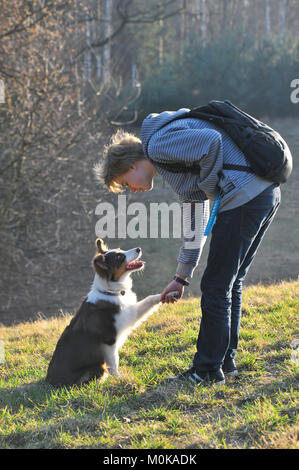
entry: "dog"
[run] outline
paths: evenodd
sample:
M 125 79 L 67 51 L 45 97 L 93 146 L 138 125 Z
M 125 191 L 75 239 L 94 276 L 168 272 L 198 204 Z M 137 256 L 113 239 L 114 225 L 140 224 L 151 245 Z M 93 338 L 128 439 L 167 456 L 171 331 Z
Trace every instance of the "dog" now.
M 160 307 L 160 294 L 150 295 L 138 302 L 136 295 L 132 290 L 132 273 L 142 270 L 145 264 L 141 259 L 142 251 L 140 247 L 124 251 L 120 249 L 109 249 L 99 237 L 96 241 L 97 251 L 92 262 L 95 273 L 91 289 L 78 311 L 64 331 L 58 341 L 47 371 L 46 381 L 52 385 L 58 387 L 84 384 L 94 379 L 100 379 L 108 373 L 119 377 L 119 350 L 126 340 L 131 331 L 144 321 Z

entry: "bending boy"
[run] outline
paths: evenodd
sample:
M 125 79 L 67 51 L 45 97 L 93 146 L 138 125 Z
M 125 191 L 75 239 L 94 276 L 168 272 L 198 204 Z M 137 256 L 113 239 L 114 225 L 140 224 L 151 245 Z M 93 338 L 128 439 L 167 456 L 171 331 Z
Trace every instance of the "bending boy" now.
M 191 227 L 196 226 L 196 247 L 190 243 L 190 238 L 186 232 L 177 259 L 178 263 L 174 277 L 161 293 L 161 302 L 175 301 L 174 297 L 165 297 L 170 291 L 179 291 L 180 299 L 198 263 L 205 240 L 204 232 L 209 216 L 209 200 L 214 200 L 220 193 L 221 201 L 218 216 L 212 232 L 207 265 L 201 281 L 201 301 L 202 317 L 197 343 L 197 351 L 194 357 L 192 367 L 175 378 L 185 378 L 196 384 L 204 382 L 215 382 L 221 384 L 225 382 L 224 372 L 229 376 L 237 376 L 237 368 L 234 360 L 238 343 L 241 314 L 242 292 L 242 284 L 262 239 L 274 216 L 280 203 L 280 190 L 279 186 L 248 172 L 223 169 L 223 164 L 248 165 L 242 152 L 224 130 L 217 128 L 213 123 L 195 118 L 177 118 L 181 115 L 185 115 L 188 109 L 184 108 L 174 112 L 165 112 L 149 115 L 142 123 L 141 139 L 131 134 L 119 131 L 114 135 L 105 150 L 104 158 L 95 168 L 96 175 L 109 190 L 119 194 L 126 186 L 132 192 L 152 190 L 155 173 L 159 173 L 179 196 L 181 202 L 190 204 L 186 226 Z M 181 172 L 173 171 L 173 164 L 188 166 L 196 164 L 200 171 Z

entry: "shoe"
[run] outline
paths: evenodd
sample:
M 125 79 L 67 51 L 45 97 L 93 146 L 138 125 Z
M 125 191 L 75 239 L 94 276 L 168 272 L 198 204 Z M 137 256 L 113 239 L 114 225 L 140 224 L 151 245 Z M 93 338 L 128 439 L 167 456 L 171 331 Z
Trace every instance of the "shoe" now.
M 223 363 L 222 368 L 223 372 L 225 373 L 227 377 L 232 378 L 238 376 L 238 371 L 235 362 L 232 358 L 225 358 Z
M 225 385 L 225 378 L 223 373 L 221 369 L 214 371 L 198 371 L 194 366 L 182 373 L 177 376 L 169 378 L 168 380 L 186 380 L 191 381 L 194 385 L 203 384 L 208 384 Z

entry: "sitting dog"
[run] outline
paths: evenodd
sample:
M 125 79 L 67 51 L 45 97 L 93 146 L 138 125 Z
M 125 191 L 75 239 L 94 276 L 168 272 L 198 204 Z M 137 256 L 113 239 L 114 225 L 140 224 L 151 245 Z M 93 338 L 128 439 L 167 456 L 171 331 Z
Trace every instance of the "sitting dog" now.
M 142 252 L 141 248 L 135 248 L 125 251 L 118 249 L 109 250 L 101 239 L 96 239 L 97 252 L 93 259 L 93 265 L 95 272 L 94 280 L 91 289 L 77 313 L 63 332 L 58 342 L 48 368 L 46 379 L 51 385 L 60 386 L 80 385 L 94 379 L 102 378 L 106 371 L 118 377 L 119 350 L 132 330 L 159 308 L 160 300 L 160 295 L 151 295 L 138 302 L 136 295 L 132 290 L 132 284 L 131 273 L 144 269 L 144 262 L 140 259 Z

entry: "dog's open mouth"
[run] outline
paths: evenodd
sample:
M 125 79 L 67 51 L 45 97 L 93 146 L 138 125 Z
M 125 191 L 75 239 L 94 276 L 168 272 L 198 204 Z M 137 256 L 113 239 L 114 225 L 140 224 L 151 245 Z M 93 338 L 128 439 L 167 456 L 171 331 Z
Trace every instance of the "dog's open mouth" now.
M 144 262 L 141 260 L 135 260 L 127 264 L 126 269 L 126 270 L 130 270 L 139 269 L 143 267 L 144 266 Z

